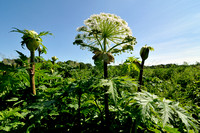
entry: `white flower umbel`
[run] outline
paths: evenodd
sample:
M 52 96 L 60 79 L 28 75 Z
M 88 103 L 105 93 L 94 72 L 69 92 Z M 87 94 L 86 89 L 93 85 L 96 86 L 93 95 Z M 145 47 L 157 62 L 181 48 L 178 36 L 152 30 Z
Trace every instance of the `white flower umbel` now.
M 110 41 L 116 44 L 117 43 L 121 43 L 124 39 L 124 38 L 128 36 L 132 36 L 132 32 L 130 28 L 129 26 L 128 28 L 128 23 L 124 20 L 120 18 L 120 17 L 113 14 L 99 13 L 101 14 L 95 14 L 91 16 L 87 19 L 84 21 L 84 25 L 85 23 L 86 27 L 80 27 L 79 26 L 78 31 L 86 31 L 97 30 L 101 32 L 101 36 L 100 34 L 99 38 L 103 38 L 105 37 Z
M 121 53 L 127 51 L 132 51 L 134 46 L 136 43 L 136 38 L 132 37 L 132 32 L 127 22 L 116 15 L 107 13 L 102 13 L 98 14 L 95 14 L 90 16 L 90 18 L 86 19 L 84 22 L 85 25 L 78 28 L 77 27 L 77 31 L 82 32 L 84 32 L 82 34 L 78 34 L 74 43 L 81 46 L 81 48 L 87 48 L 91 51 L 95 53 L 97 52 L 95 51 L 103 51 L 100 53 L 106 53 L 110 55 L 114 53 Z

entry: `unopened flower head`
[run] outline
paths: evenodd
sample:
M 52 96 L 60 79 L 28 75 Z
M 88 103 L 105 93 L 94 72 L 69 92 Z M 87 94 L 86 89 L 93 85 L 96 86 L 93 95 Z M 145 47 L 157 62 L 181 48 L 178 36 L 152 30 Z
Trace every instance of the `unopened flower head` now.
M 26 45 L 28 49 L 32 52 L 33 52 L 40 46 L 38 45 L 42 45 L 45 50 L 46 48 L 42 43 L 42 38 L 41 40 L 40 36 L 48 35 L 46 34 L 52 35 L 52 33 L 46 32 L 40 32 L 39 34 L 33 30 L 29 30 L 25 29 L 26 30 L 21 30 L 16 28 L 12 28 L 15 29 L 10 32 L 18 32 L 23 34 L 22 39 L 24 40 L 21 42 L 22 48 L 25 44 Z
M 29 33 L 33 34 L 38 35 L 38 33 L 36 31 L 32 30 L 30 30 Z
M 149 51 L 153 51 L 155 49 L 153 47 L 145 45 L 145 46 L 142 47 L 140 51 L 140 55 L 142 59 L 142 60 L 146 60 L 148 58 L 149 52 Z
M 53 56 L 52 59 L 53 61 L 57 61 L 55 60 L 59 59 L 55 56 Z

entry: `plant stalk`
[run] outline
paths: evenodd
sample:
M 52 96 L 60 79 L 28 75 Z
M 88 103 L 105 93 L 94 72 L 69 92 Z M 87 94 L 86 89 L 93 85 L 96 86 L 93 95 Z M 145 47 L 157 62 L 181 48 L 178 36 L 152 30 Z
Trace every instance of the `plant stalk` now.
M 35 77 L 34 79 L 35 71 L 35 60 L 34 62 L 35 56 L 35 52 L 33 51 L 31 51 L 31 55 L 30 59 L 31 57 L 30 64 L 30 68 L 31 66 L 30 71 L 30 86 L 34 96 L 35 94 L 36 96 L 35 83 Z
M 105 104 L 104 102 L 105 106 L 105 131 L 109 131 L 110 124 L 109 121 L 109 110 L 108 101 L 109 95 L 105 92 L 107 92 L 107 88 L 105 88 L 104 100 Z M 108 77 L 108 68 L 107 63 L 104 59 L 104 79 L 107 79 Z M 107 44 L 106 39 L 107 38 L 104 38 L 103 43 L 104 49 L 103 49 L 105 53 L 107 51 L 106 42 Z
M 142 60 L 140 73 L 139 78 L 139 83 L 138 92 L 141 92 L 142 80 L 143 72 L 144 64 L 145 60 Z
M 107 92 L 107 88 L 105 88 L 106 90 L 105 91 L 105 96 L 104 94 L 105 98 L 104 101 L 105 99 L 105 127 L 108 132 L 109 126 L 110 128 L 109 117 L 109 112 L 108 101 L 108 97 L 109 97 L 107 93 L 106 92 Z M 104 61 L 104 79 L 107 79 L 108 77 L 107 64 L 108 63 Z

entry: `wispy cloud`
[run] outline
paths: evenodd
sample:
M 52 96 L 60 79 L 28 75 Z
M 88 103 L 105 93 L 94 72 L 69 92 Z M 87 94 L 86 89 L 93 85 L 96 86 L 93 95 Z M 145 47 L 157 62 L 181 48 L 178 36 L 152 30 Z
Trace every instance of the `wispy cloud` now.
M 192 34 L 200 34 L 200 13 L 196 13 L 198 14 L 190 14 L 182 18 L 178 18 L 172 22 L 171 23 L 167 23 L 166 21 L 165 25 L 161 25 L 157 27 L 157 29 L 155 33 L 150 35 L 146 37 L 146 40 L 152 41 L 156 41 L 155 42 L 159 39 L 159 40 L 163 39 L 164 40 L 176 37 L 184 36 Z
M 163 27 L 162 28 L 162 32 L 161 30 L 155 34 L 151 34 L 148 38 L 149 42 L 152 42 L 152 46 L 155 48 L 155 52 L 152 52 L 151 57 L 147 62 L 149 64 L 147 65 L 156 64 L 179 63 L 178 64 L 183 63 L 183 61 L 186 61 L 190 63 L 194 63 L 199 60 L 200 60 L 200 37 L 199 39 L 200 33 L 200 13 L 189 15 L 188 15 L 182 18 L 180 18 L 171 23 L 168 24 Z

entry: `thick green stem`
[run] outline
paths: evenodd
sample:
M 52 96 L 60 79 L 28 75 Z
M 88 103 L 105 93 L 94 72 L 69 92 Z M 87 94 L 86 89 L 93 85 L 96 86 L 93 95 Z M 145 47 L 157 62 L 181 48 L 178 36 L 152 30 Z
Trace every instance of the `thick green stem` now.
M 109 113 L 108 98 L 109 97 L 108 94 L 106 92 L 107 92 L 107 88 L 105 88 L 105 95 L 104 94 L 105 98 L 104 101 L 105 99 L 105 130 L 108 131 L 110 126 L 109 119 Z M 108 69 L 107 63 L 104 59 L 104 79 L 107 79 L 108 77 L 108 72 L 107 67 Z M 104 46 L 103 44 L 104 48 L 104 52 L 106 52 L 107 48 L 106 50 L 106 42 L 107 44 L 106 39 L 105 37 L 103 42 Z
M 141 92 L 142 80 L 143 72 L 144 64 L 145 60 L 142 60 L 140 73 L 139 78 L 139 84 L 138 91 Z
M 109 126 L 110 128 L 109 117 L 109 113 L 108 98 L 109 97 L 107 93 L 106 94 L 107 90 L 107 86 L 105 89 L 105 96 L 104 94 L 105 98 L 104 96 L 105 100 L 104 98 L 105 102 L 105 127 L 108 132 Z M 107 66 L 107 62 L 104 61 L 104 79 L 107 79 L 108 77 Z
M 104 61 L 104 79 L 107 79 L 108 77 L 107 64 L 108 63 Z
M 30 86 L 34 96 L 35 94 L 36 96 L 35 83 L 35 77 L 34 79 L 35 71 L 35 63 L 34 58 L 35 60 L 35 55 L 34 51 L 31 51 L 31 55 L 30 59 L 31 57 L 30 64 L 30 68 L 31 66 L 30 73 Z

